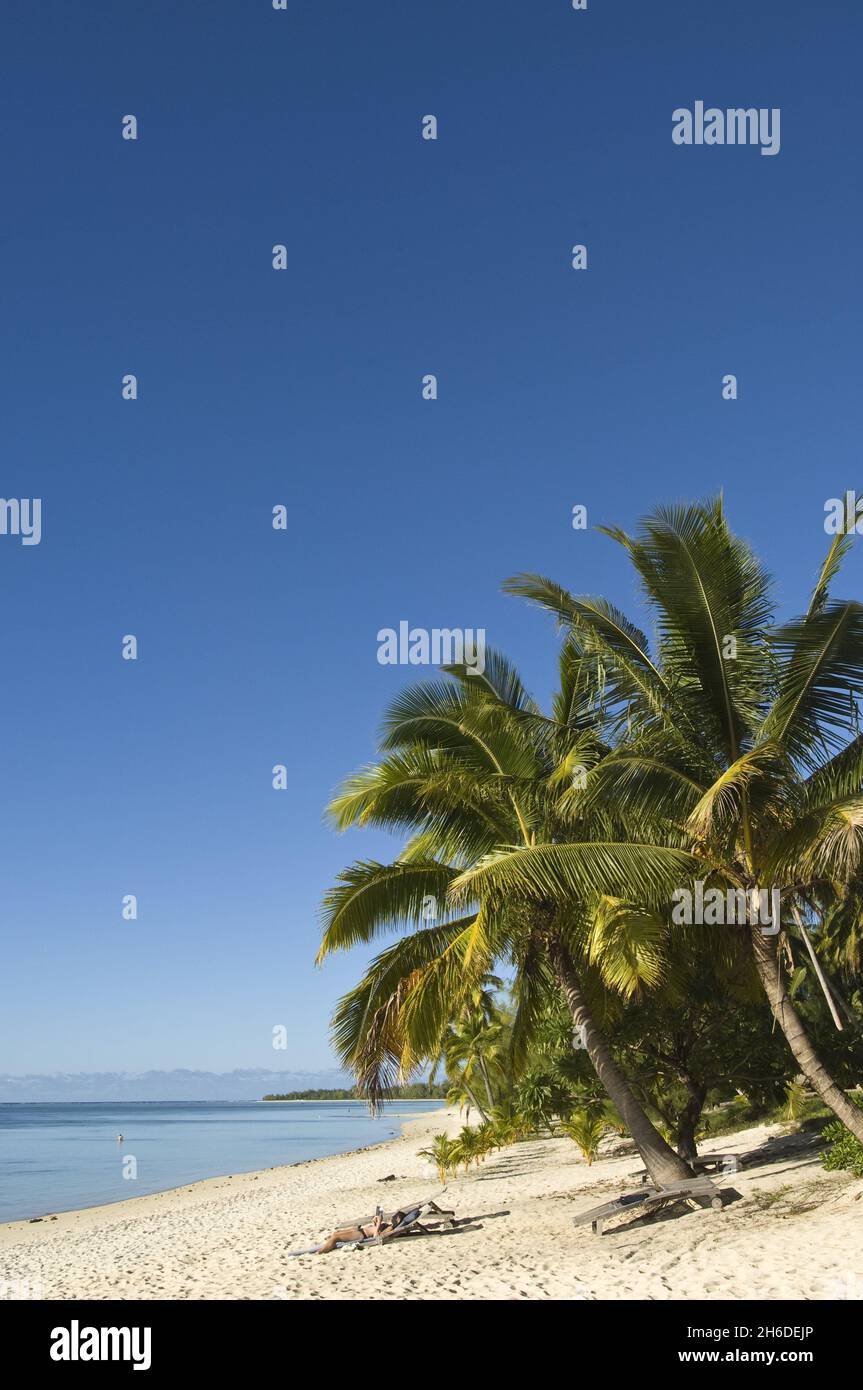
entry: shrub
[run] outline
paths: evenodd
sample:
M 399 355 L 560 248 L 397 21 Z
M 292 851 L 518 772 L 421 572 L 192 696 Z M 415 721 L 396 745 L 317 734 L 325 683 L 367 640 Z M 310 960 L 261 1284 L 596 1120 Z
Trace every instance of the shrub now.
M 806 1087 L 798 1081 L 793 1080 L 787 1084 L 785 1092 L 786 1104 L 786 1116 L 788 1120 L 795 1121 L 800 1119 L 803 1113 L 806 1102 L 809 1097 Z
M 449 1138 L 446 1134 L 439 1134 L 434 1137 L 431 1147 L 418 1151 L 418 1156 L 427 1158 L 436 1167 L 441 1183 L 445 1183 L 449 1173 L 455 1170 L 459 1152 L 457 1143 Z
M 856 1177 L 863 1177 L 863 1145 L 840 1121 L 836 1120 L 825 1127 L 822 1132 L 823 1136 L 829 1143 L 828 1149 L 822 1156 L 822 1163 L 824 1168 L 831 1171 L 848 1170 Z M 863 1096 L 857 1095 L 851 1097 L 854 1104 L 863 1110 Z
M 589 1167 L 596 1156 L 598 1148 L 607 1127 L 606 1120 L 586 1109 L 575 1112 L 562 1126 L 563 1130 L 578 1146 Z

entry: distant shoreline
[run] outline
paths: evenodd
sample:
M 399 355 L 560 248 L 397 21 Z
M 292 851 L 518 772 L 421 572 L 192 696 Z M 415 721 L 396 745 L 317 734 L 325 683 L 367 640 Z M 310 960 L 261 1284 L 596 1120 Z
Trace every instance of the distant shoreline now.
M 170 1097 L 155 1099 L 120 1099 L 98 1100 L 94 1099 L 32 1100 L 0 1100 L 0 1106 L 43 1106 L 102 1105 L 115 1107 L 138 1105 L 255 1105 L 267 1103 L 294 1104 L 333 1104 L 340 1103 L 366 1106 L 367 1102 L 359 1098 L 294 1098 L 287 1100 L 260 1097 L 252 1098 L 219 1098 L 211 1099 Z M 446 1107 L 446 1098 L 430 1097 L 413 1097 L 404 1099 L 388 1098 L 383 1104 L 439 1104 Z

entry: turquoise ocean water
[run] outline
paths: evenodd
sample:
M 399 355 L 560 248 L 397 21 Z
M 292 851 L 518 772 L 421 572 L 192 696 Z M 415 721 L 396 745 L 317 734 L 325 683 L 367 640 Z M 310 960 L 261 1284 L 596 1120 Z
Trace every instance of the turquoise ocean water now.
M 393 1102 L 374 1120 L 359 1102 L 249 1103 L 200 1102 L 58 1103 L 0 1104 L 0 1223 L 125 1199 L 175 1187 L 209 1177 L 257 1170 L 361 1148 L 397 1135 L 404 1119 L 441 1108 L 441 1101 Z M 123 1177 L 129 1155 L 137 1161 L 137 1177 L 132 1180 Z

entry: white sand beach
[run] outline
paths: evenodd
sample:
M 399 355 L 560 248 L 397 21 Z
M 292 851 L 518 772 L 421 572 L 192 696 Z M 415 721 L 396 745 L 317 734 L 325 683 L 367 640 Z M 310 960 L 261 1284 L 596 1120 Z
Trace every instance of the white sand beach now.
M 588 1168 L 569 1139 L 539 1139 L 506 1149 L 466 1176 L 450 1181 L 444 1204 L 475 1220 L 475 1228 L 403 1238 L 382 1246 L 288 1259 L 287 1251 L 308 1246 L 344 1222 L 370 1216 L 379 1203 L 389 1210 L 435 1194 L 440 1188 L 430 1164 L 416 1154 L 430 1133 L 457 1130 L 462 1122 L 456 1111 L 439 1111 L 408 1122 L 401 1137 L 363 1151 L 260 1172 L 208 1180 L 187 1188 L 0 1228 L 0 1282 L 36 1281 L 45 1299 L 458 1300 L 563 1299 L 863 1299 L 863 1181 L 821 1170 L 815 1140 L 773 1124 L 706 1143 L 701 1152 L 756 1153 L 751 1167 L 721 1182 L 740 1193 L 720 1212 L 674 1208 L 650 1222 L 631 1217 L 600 1237 L 572 1225 L 573 1214 L 621 1193 L 640 1166 L 637 1153 L 600 1159 Z

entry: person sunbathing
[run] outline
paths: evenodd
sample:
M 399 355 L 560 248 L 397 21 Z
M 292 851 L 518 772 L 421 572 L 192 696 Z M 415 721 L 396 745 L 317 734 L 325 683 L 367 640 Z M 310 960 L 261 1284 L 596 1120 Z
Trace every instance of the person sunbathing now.
M 391 1234 L 404 1219 L 405 1213 L 401 1211 L 395 1211 L 390 1218 L 385 1218 L 382 1212 L 378 1212 L 371 1223 L 338 1229 L 329 1236 L 317 1250 L 317 1254 L 329 1253 L 340 1243 L 370 1239 Z

